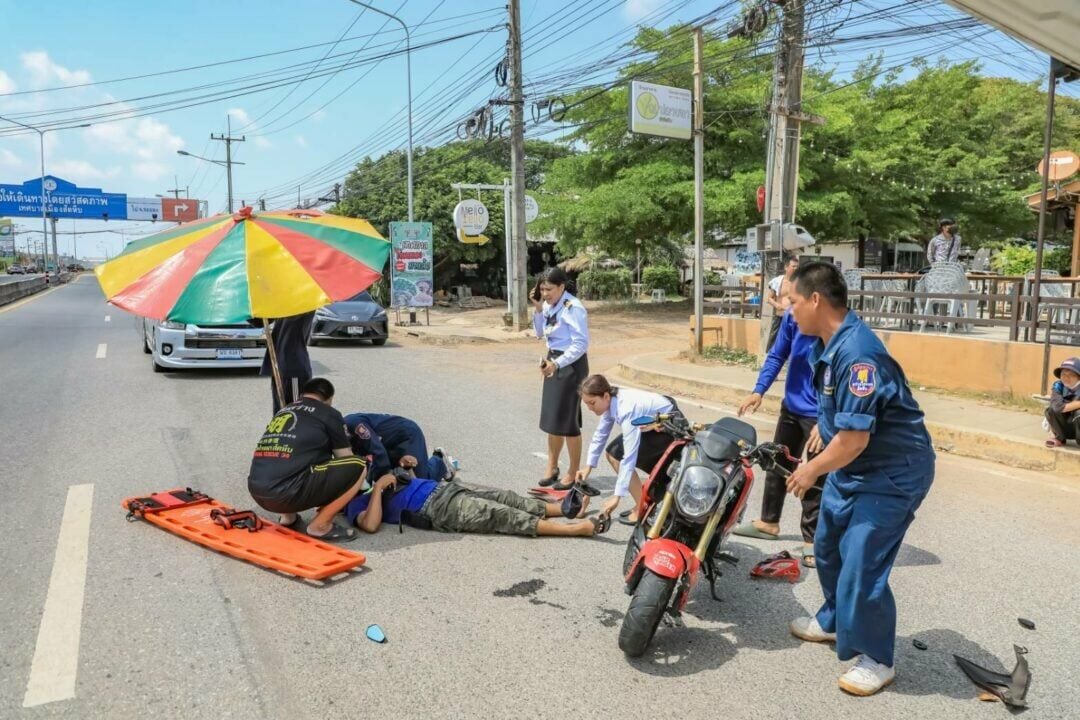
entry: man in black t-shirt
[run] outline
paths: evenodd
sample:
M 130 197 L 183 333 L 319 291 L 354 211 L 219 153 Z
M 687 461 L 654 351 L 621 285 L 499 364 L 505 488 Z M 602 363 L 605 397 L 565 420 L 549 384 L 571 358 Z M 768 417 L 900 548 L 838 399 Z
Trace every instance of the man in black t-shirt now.
M 271 384 L 274 413 L 277 414 L 282 408 L 298 399 L 301 389 L 312 376 L 312 369 L 307 344 L 312 328 L 314 311 L 294 316 L 278 319 L 273 322 L 271 334 L 283 386 L 284 398 L 279 398 L 277 388 L 271 378 Z M 272 368 L 268 352 L 264 359 L 260 375 L 272 377 Z
M 310 536 L 333 541 L 349 541 L 357 537 L 354 529 L 335 526 L 333 519 L 360 490 L 366 477 L 366 462 L 353 454 L 342 414 L 332 407 L 334 388 L 328 380 L 316 378 L 307 381 L 301 388 L 302 397 L 275 414 L 255 449 L 248 479 L 249 491 L 256 502 L 266 510 L 281 514 L 280 523 L 286 526 L 295 524 L 301 511 L 318 507 L 317 514 L 306 528 Z

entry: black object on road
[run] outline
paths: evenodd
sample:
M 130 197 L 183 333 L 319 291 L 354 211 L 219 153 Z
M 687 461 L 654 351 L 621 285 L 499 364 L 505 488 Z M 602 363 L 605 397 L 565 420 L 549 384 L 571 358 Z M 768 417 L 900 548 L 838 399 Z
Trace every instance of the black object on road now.
M 920 650 L 927 650 L 928 646 L 925 642 L 918 639 L 912 639 L 912 643 L 914 647 Z
M 1007 675 L 989 670 L 954 654 L 954 658 L 961 669 L 974 684 L 999 698 L 1003 702 L 1011 707 L 1026 707 L 1026 695 L 1030 682 L 1031 676 L 1026 658 L 1027 649 L 1014 645 L 1017 662 L 1012 672 Z
M 1018 618 L 1019 624 L 1025 628 L 1031 630 L 1035 630 L 1036 626 L 1034 622 L 1028 619 L 1024 618 Z

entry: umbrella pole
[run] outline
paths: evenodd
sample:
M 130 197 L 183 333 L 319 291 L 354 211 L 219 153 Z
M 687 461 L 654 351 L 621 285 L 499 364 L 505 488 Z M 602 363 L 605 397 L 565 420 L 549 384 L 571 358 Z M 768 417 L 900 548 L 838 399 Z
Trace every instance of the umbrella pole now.
M 275 350 L 272 338 L 272 334 L 268 320 L 265 317 L 263 320 L 267 349 L 271 363 L 272 373 L 275 392 L 281 406 L 285 406 L 285 398 L 283 390 L 283 385 Z

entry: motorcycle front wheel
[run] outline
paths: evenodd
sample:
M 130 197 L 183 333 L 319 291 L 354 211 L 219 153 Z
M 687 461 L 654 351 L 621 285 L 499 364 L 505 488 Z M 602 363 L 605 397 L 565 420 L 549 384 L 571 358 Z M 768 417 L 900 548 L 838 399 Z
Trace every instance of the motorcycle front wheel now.
M 628 657 L 639 657 L 643 655 L 652 639 L 669 602 L 676 583 L 675 579 L 661 577 L 646 568 L 636 589 L 622 623 L 619 638 L 619 646 Z

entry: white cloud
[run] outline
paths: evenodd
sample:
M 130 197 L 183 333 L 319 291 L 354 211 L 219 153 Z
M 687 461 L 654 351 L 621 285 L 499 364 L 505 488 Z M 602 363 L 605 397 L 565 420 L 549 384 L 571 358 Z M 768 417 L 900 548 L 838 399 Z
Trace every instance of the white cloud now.
M 86 185 L 100 182 L 118 176 L 121 168 L 115 167 L 106 170 L 102 170 L 86 160 L 64 160 L 47 164 L 46 170 L 49 174 L 61 177 L 80 185 Z
M 131 167 L 131 172 L 134 177 L 144 180 L 151 181 L 159 180 L 167 175 L 170 171 L 172 166 L 166 164 L 161 162 L 148 161 L 133 163 Z
M 5 148 L 0 148 L 0 169 L 20 170 L 23 166 L 23 162 L 19 157 L 9 150 Z
M 325 110 L 320 109 L 311 115 L 311 119 L 317 122 L 321 122 L 328 116 Z
M 272 145 L 271 141 L 266 138 L 262 136 L 255 136 L 253 139 L 255 146 L 261 149 L 267 149 L 273 146 Z
M 302 135 L 296 135 L 295 140 L 296 144 L 303 148 L 306 148 L 308 144 L 306 138 Z
M 30 74 L 32 83 L 36 86 L 44 86 L 56 81 L 63 85 L 74 85 L 87 83 L 91 81 L 91 74 L 85 70 L 71 70 L 53 61 L 45 51 L 33 51 L 24 53 L 20 56 L 23 66 Z
M 633 22 L 637 22 L 656 10 L 663 4 L 664 0 L 627 0 L 623 8 L 623 13 L 627 19 Z
M 15 92 L 17 88 L 14 82 L 8 74 L 1 70 L 0 71 L 0 94 L 6 94 Z

